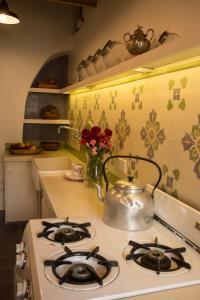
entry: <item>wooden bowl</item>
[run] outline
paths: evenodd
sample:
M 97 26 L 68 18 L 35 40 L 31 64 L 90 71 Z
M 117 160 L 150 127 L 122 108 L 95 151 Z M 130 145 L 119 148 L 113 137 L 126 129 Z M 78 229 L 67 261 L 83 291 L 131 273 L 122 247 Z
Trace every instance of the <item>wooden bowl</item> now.
M 60 146 L 60 142 L 50 141 L 44 141 L 40 143 L 40 147 L 41 146 L 43 150 L 50 151 L 54 151 L 58 150 L 59 146 Z

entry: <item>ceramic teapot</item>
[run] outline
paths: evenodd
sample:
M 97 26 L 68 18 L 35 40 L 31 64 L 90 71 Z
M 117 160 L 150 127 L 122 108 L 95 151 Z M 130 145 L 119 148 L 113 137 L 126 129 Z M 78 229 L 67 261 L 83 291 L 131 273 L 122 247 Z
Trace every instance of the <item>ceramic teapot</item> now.
M 152 225 L 154 214 L 154 204 L 153 202 L 154 192 L 160 181 L 162 176 L 162 172 L 161 169 L 157 163 L 153 161 L 146 158 L 135 156 L 111 156 L 103 162 L 102 171 L 103 175 L 106 185 L 106 191 L 105 196 L 102 195 L 102 191 L 100 185 L 95 184 L 98 190 L 98 197 L 104 202 L 104 206 L 103 221 L 107 224 L 113 227 L 124 230 L 144 230 L 148 228 Z M 120 180 L 116 182 L 114 186 L 110 189 L 107 189 L 109 185 L 105 170 L 105 166 L 109 160 L 115 158 L 131 158 L 146 161 L 156 166 L 159 173 L 159 177 L 153 189 L 152 193 L 149 192 L 143 184 L 133 181 L 133 177 L 129 177 L 128 180 Z
M 154 30 L 152 29 L 148 29 L 146 32 L 146 34 L 143 32 L 142 27 L 138 25 L 138 27 L 131 36 L 131 34 L 129 32 L 124 34 L 124 39 L 126 46 L 127 50 L 133 55 L 138 55 L 143 53 L 149 50 L 150 49 L 150 45 L 154 34 Z M 147 37 L 149 33 L 151 33 L 151 36 L 148 40 Z

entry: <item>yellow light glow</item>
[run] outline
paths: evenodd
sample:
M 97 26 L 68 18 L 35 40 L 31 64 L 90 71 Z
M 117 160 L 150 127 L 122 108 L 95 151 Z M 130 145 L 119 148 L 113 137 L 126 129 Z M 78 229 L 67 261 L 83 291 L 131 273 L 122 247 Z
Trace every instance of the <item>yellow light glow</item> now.
M 153 68 L 140 67 L 135 69 L 134 70 L 134 71 L 142 73 L 147 73 L 152 72 Z

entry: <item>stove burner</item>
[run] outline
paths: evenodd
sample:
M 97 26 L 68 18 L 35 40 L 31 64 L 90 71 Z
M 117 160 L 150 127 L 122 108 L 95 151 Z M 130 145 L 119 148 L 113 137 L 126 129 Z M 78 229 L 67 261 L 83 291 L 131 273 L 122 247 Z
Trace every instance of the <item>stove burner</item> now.
M 91 226 L 91 223 L 85 223 L 79 224 L 74 222 L 70 222 L 68 218 L 67 217 L 66 221 L 52 223 L 44 221 L 42 223 L 43 226 L 45 226 L 41 233 L 36 234 L 39 238 L 43 237 L 50 241 L 60 243 L 63 245 L 66 243 L 71 243 L 80 241 L 86 238 L 91 238 L 91 235 L 87 227 Z
M 70 278 L 75 282 L 87 282 L 93 280 L 92 275 L 95 271 L 94 270 L 90 265 L 83 263 L 78 263 L 76 264 L 75 264 L 70 267 L 69 267 L 68 271 L 70 275 Z
M 132 246 L 130 253 L 126 256 L 126 260 L 132 260 L 136 262 L 136 263 L 144 268 L 156 271 L 158 275 L 161 272 L 170 272 L 178 270 L 182 267 L 188 269 L 192 268 L 189 263 L 185 262 L 184 258 L 181 253 L 185 252 L 187 248 L 181 247 L 183 248 L 177 248 L 173 249 L 164 245 L 158 244 L 157 237 L 154 243 L 148 243 L 140 244 L 133 241 L 129 241 L 129 245 Z
M 58 230 L 56 231 L 58 232 L 56 232 L 54 237 L 57 242 L 63 243 L 63 241 L 67 242 L 71 242 L 79 240 L 79 235 L 76 231 L 71 228 L 62 228 Z
M 170 266 L 171 266 L 171 262 L 170 260 L 162 251 L 158 250 L 149 250 L 149 252 L 148 252 L 142 256 L 141 257 L 141 264 L 146 267 L 155 270 L 159 269 L 158 268 L 162 270 L 169 270 Z
M 65 247 L 65 254 L 61 256 L 54 260 L 45 260 L 44 265 L 46 267 L 50 266 L 56 278 L 58 278 L 59 285 L 67 284 L 84 285 L 89 284 L 98 283 L 99 287 L 103 285 L 103 280 L 110 274 L 112 267 L 118 267 L 118 261 L 108 260 L 97 252 L 99 252 L 99 247 L 94 248 L 92 251 L 76 251 L 72 252 L 68 247 Z

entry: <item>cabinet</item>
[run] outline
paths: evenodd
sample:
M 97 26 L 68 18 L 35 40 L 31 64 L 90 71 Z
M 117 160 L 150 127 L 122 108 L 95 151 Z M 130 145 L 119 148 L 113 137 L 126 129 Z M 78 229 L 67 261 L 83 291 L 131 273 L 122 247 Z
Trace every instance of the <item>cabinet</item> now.
M 37 211 L 38 211 L 33 181 L 31 175 L 31 161 L 6 161 L 5 164 L 5 218 L 6 222 L 25 221 L 30 219 L 37 218 Z
M 43 192 L 42 191 L 41 204 L 41 218 L 55 218 L 56 216 L 54 211 L 52 207 L 50 202 L 46 199 Z

